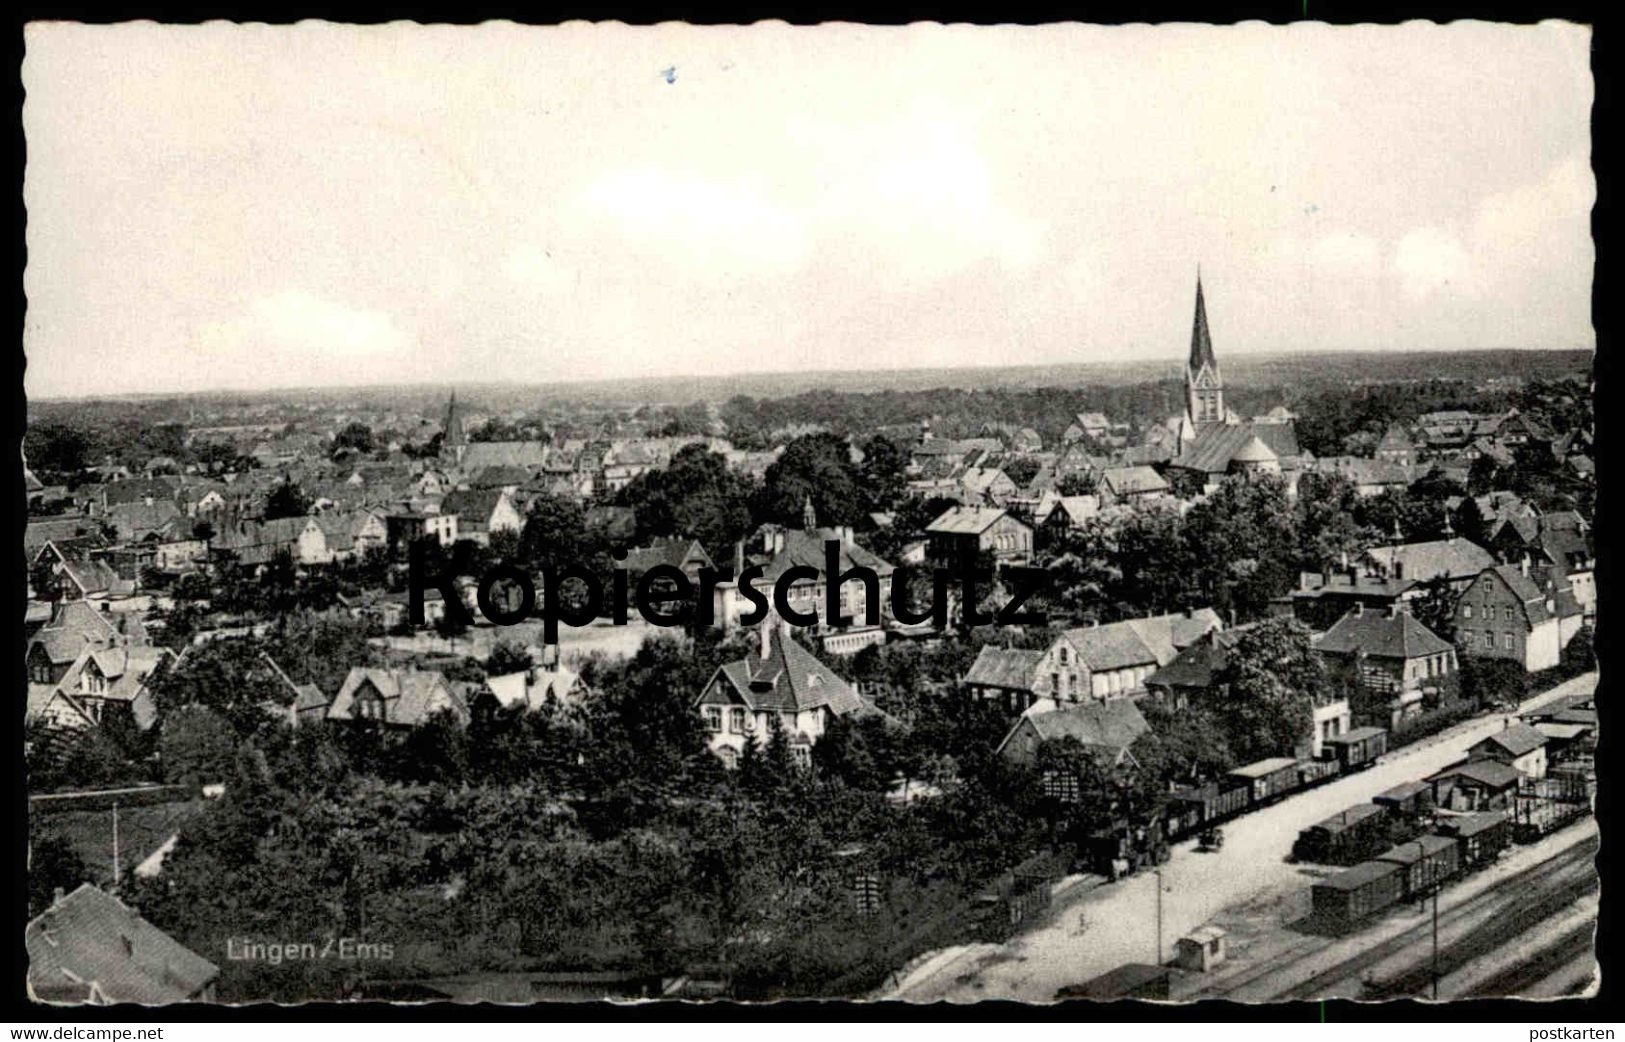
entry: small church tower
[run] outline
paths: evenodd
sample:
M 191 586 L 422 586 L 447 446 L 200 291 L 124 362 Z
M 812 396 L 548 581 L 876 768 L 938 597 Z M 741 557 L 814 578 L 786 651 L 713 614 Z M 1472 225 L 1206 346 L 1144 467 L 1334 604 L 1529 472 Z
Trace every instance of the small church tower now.
M 1224 423 L 1227 417 L 1223 394 L 1223 382 L 1211 341 L 1205 307 L 1202 284 L 1198 272 L 1192 338 L 1186 376 L 1187 415 L 1192 425 L 1199 426 Z
M 455 462 L 460 462 L 466 449 L 467 439 L 462 420 L 456 400 L 455 391 L 451 391 L 446 413 L 441 444 L 441 454 L 443 458 L 448 458 Z

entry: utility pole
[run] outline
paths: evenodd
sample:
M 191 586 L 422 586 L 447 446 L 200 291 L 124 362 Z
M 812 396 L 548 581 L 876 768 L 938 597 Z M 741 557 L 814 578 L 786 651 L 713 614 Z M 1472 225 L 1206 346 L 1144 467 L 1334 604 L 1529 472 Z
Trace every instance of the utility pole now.
M 1435 887 L 1432 896 L 1432 1000 L 1437 1001 L 1439 997 L 1438 992 L 1439 980 L 1438 945 L 1438 887 Z
M 119 827 L 118 804 L 115 800 L 112 806 L 112 848 L 113 858 L 112 873 L 113 885 L 115 889 L 119 886 L 121 875 L 119 844 Z
M 1162 880 L 1161 869 L 1159 865 L 1154 869 L 1156 892 L 1156 929 L 1157 933 L 1156 946 L 1157 957 L 1156 964 L 1160 967 L 1163 962 L 1162 952 L 1163 928 L 1162 897 Z

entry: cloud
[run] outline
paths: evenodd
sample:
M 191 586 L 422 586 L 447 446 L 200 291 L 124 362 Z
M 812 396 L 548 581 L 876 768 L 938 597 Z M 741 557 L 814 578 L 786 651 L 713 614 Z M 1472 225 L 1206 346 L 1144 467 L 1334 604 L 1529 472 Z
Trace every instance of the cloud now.
M 1457 238 L 1438 228 L 1426 227 L 1408 232 L 1396 245 L 1391 263 L 1405 293 L 1414 299 L 1425 298 L 1449 288 L 1457 293 L 1470 292 L 1473 272 L 1472 259 Z
M 350 378 L 375 372 L 381 364 L 394 372 L 415 354 L 413 338 L 397 326 L 391 316 L 379 311 L 353 308 L 300 290 L 287 290 L 253 300 L 241 316 L 205 324 L 197 335 L 201 367 L 228 374 L 238 383 L 292 384 L 307 381 L 323 382 L 340 375 Z

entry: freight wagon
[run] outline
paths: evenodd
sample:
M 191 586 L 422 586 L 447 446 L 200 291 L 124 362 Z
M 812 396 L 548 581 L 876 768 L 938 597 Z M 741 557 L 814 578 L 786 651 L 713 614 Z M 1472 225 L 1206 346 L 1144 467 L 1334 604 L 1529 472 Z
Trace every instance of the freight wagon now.
M 1469 870 L 1494 861 L 1510 842 L 1510 827 L 1507 818 L 1500 813 L 1481 812 L 1449 818 L 1441 821 L 1434 829 L 1434 833 L 1454 839 L 1458 843 L 1463 870 Z
M 1210 782 L 1203 786 L 1183 789 L 1175 793 L 1170 802 L 1171 807 L 1169 838 L 1176 839 L 1193 834 L 1202 827 L 1220 823 L 1245 811 L 1250 803 L 1251 785 L 1228 776 L 1223 782 Z M 1179 822 L 1177 831 L 1174 826 L 1175 818 Z
M 1459 874 L 1461 870 L 1459 845 L 1453 838 L 1429 834 L 1398 845 L 1378 856 L 1377 860 L 1395 864 L 1403 868 L 1401 900 L 1413 900 L 1427 894 Z
M 1301 783 L 1298 770 L 1299 760 L 1287 757 L 1277 757 L 1263 760 L 1232 770 L 1228 776 L 1245 783 L 1250 787 L 1250 806 L 1258 806 L 1281 797 L 1297 789 Z
M 1328 738 L 1323 741 L 1323 757 L 1337 761 L 1344 772 L 1366 769 L 1374 764 L 1387 750 L 1387 730 L 1374 727 L 1359 727 L 1339 736 Z
M 1311 892 L 1313 912 L 1318 917 L 1333 924 L 1347 925 L 1359 922 L 1388 908 L 1400 900 L 1403 885 L 1401 866 L 1389 862 L 1368 860 L 1313 885 Z
M 1293 856 L 1298 860 L 1328 864 L 1351 865 L 1366 859 L 1389 843 L 1389 812 L 1382 807 L 1368 803 L 1353 805 L 1340 813 L 1300 832 L 1293 848 Z

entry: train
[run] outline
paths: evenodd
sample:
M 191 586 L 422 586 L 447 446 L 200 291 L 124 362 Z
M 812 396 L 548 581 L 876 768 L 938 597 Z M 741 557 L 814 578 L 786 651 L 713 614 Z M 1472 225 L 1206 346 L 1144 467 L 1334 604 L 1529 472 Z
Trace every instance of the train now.
M 1311 889 L 1313 916 L 1334 926 L 1353 926 L 1398 904 L 1420 899 L 1461 876 L 1494 860 L 1511 840 L 1511 823 L 1503 813 L 1485 812 L 1447 819 L 1413 840 L 1399 843 L 1380 855 L 1319 881 Z
M 1388 731 L 1375 727 L 1361 727 L 1325 740 L 1319 757 L 1273 757 L 1242 766 L 1204 784 L 1173 791 L 1162 811 L 1147 821 L 1120 820 L 1083 838 L 1076 844 L 1079 867 L 1114 880 L 1140 869 L 1167 861 L 1168 846 L 1295 794 L 1353 772 L 1370 768 L 1387 750 Z

